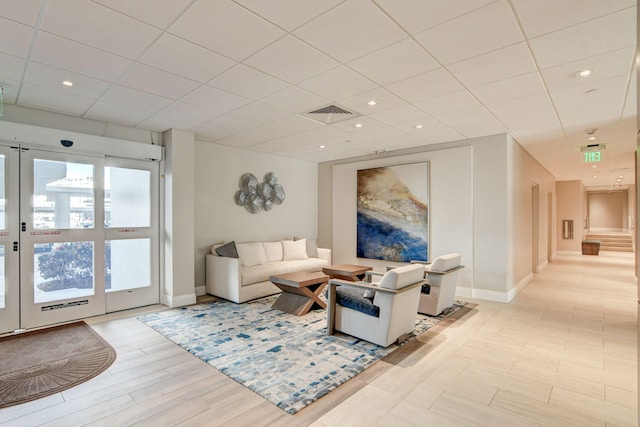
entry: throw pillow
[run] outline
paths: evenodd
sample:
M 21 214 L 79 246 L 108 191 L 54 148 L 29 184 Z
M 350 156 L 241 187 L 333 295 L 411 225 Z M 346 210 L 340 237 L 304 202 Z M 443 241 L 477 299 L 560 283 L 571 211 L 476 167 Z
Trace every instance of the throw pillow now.
M 373 300 L 374 297 L 376 293 L 376 291 L 372 289 L 366 289 L 364 292 L 363 297 L 368 299 Z M 373 286 L 377 286 L 379 284 L 375 283 L 370 284 Z
M 307 256 L 313 258 L 317 258 L 318 256 L 318 252 L 317 250 L 318 248 L 316 239 L 306 239 L 306 250 Z M 304 239 L 302 238 L 295 237 L 294 239 L 295 241 L 302 240 Z
M 248 267 L 264 264 L 267 262 L 266 254 L 265 253 L 264 248 L 261 242 L 256 242 L 254 243 L 245 243 L 237 244 L 236 246 L 239 256 L 242 265 Z
M 298 241 L 290 240 L 282 240 L 283 252 L 283 261 L 294 260 L 298 260 L 307 259 L 308 257 L 306 250 L 306 239 L 296 240 Z
M 275 241 L 273 242 L 263 242 L 263 244 L 266 256 L 268 262 L 278 262 L 283 260 L 283 247 L 281 241 Z
M 230 242 L 216 248 L 215 247 L 215 252 L 218 256 L 225 257 L 238 258 L 238 254 L 235 243 L 234 241 L 230 241 Z

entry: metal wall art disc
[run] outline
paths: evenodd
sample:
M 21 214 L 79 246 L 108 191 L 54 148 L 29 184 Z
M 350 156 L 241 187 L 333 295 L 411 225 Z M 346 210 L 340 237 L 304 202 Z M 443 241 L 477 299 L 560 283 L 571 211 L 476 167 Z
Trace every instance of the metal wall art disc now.
M 274 172 L 268 172 L 264 178 L 264 182 L 259 183 L 257 178 L 251 173 L 246 173 L 242 175 L 239 181 L 240 190 L 237 191 L 234 196 L 235 203 L 240 206 L 244 206 L 247 211 L 253 214 L 260 212 L 262 210 L 267 211 L 271 210 L 273 206 L 282 204 L 286 196 L 283 187 L 277 183 L 277 178 Z

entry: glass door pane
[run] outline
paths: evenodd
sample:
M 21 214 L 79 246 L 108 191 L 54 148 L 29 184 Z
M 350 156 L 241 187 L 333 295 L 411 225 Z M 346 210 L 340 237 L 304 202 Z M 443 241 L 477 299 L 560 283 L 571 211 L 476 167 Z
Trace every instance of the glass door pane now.
M 11 332 L 20 328 L 19 283 L 19 196 L 18 192 L 19 172 L 18 161 L 19 155 L 18 150 L 5 146 L 0 145 L 0 333 Z
M 98 190 L 103 188 L 103 158 L 27 150 L 21 153 L 21 175 L 20 186 L 23 200 L 31 202 L 22 205 L 20 222 L 21 232 L 20 266 L 21 276 L 21 324 L 25 329 L 103 314 L 106 308 L 103 273 L 105 263 L 104 248 L 104 229 L 103 192 Z
M 110 158 L 105 169 L 105 195 L 104 199 L 106 232 L 105 253 L 105 277 L 107 297 L 107 311 L 114 311 L 139 306 L 159 303 L 159 297 L 158 202 L 158 163 L 146 161 L 139 161 Z

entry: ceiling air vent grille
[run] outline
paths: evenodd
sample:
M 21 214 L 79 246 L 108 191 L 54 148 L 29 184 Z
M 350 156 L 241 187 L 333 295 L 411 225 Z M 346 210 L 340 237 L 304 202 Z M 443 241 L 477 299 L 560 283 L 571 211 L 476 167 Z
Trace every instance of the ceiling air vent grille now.
M 299 116 L 305 117 L 324 124 L 331 124 L 362 116 L 361 114 L 350 111 L 340 106 L 332 104 L 315 109 L 312 111 L 299 114 Z

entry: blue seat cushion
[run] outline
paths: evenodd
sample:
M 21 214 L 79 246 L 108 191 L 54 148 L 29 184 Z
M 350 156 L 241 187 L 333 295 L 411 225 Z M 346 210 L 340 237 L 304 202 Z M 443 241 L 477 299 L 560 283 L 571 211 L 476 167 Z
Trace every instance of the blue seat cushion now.
M 428 284 L 423 284 L 421 288 L 421 293 L 424 294 L 430 294 L 430 285 Z
M 341 286 L 336 286 L 336 303 L 342 306 L 347 307 L 371 316 L 379 317 L 380 307 L 375 306 L 370 299 L 364 297 L 364 291 L 363 289 L 350 286 Z

